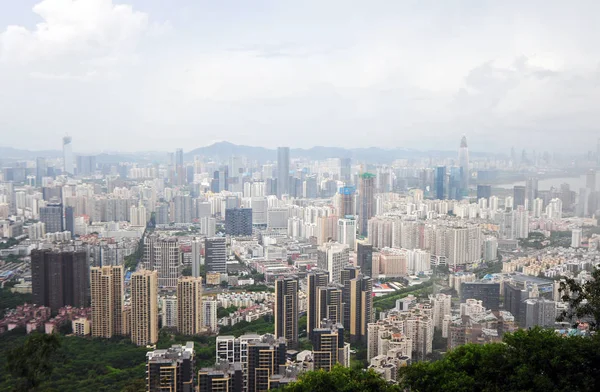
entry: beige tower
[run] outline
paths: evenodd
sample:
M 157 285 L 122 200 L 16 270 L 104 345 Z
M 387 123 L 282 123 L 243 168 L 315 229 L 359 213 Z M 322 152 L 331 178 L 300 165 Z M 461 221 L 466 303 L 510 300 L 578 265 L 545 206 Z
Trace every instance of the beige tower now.
M 105 266 L 103 267 L 92 267 L 90 270 L 90 284 L 92 316 L 92 336 L 97 337 L 110 338 L 115 335 L 125 335 L 122 316 L 123 306 L 123 266 Z
M 158 339 L 158 308 L 157 304 L 158 278 L 156 271 L 141 270 L 132 274 L 131 281 L 131 338 L 132 342 L 139 346 L 147 345 L 156 343 Z
M 195 335 L 201 333 L 202 323 L 202 277 L 180 277 L 177 282 L 177 324 L 178 332 L 183 335 Z

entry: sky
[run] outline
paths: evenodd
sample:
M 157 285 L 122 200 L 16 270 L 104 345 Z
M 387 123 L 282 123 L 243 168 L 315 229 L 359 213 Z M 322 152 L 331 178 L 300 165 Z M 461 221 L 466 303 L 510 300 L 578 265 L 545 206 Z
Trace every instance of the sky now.
M 223 140 L 245 145 L 307 147 L 315 146 L 458 149 L 462 134 L 467 136 L 472 151 L 508 152 L 510 147 L 571 152 L 594 150 L 600 134 L 600 30 L 598 1 L 468 1 L 240 0 L 236 1 L 180 0 L 0 0 L 0 146 L 30 149 L 60 149 L 62 135 L 72 135 L 74 152 L 125 151 L 191 149 Z

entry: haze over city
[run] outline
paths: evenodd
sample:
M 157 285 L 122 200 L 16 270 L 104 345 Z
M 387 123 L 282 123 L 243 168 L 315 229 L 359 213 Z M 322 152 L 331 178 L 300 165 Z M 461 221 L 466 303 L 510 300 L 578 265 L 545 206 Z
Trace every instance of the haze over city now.
M 596 136 L 600 119 L 598 26 L 595 19 L 600 9 L 597 1 L 580 1 L 575 8 L 558 1 L 442 2 L 253 1 L 249 2 L 167 1 L 55 0 L 25 1 L 0 0 L 0 130 L 2 146 L 36 150 L 60 148 L 59 139 L 67 133 L 76 139 L 75 151 L 82 152 L 191 149 L 222 140 L 271 148 L 281 145 L 306 148 L 317 145 L 349 147 L 398 147 L 452 150 L 463 133 L 469 137 L 472 151 L 508 152 L 511 147 L 564 152 L 586 152 L 589 139 Z
M 395 1 L 17 0 L 0 0 L 0 391 L 123 392 L 517 392 L 600 391 L 600 49 L 600 1 Z

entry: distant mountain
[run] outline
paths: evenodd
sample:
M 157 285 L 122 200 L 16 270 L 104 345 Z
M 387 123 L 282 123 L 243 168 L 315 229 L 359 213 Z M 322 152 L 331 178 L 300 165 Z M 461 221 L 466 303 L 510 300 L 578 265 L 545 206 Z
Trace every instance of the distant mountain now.
M 374 147 L 347 149 L 338 147 L 332 147 L 317 146 L 307 149 L 291 149 L 289 154 L 293 157 L 299 157 L 317 160 L 323 160 L 329 158 L 342 158 L 347 157 L 351 158 L 355 161 L 362 161 L 374 163 L 390 163 L 397 159 L 432 157 L 457 157 L 457 151 L 423 151 L 401 148 L 385 149 Z M 273 161 L 277 160 L 277 151 L 269 148 L 239 145 L 228 142 L 219 142 L 209 146 L 198 148 L 188 152 L 185 154 L 186 160 L 191 160 L 195 156 L 199 156 L 213 159 L 217 161 L 222 161 L 227 159 L 232 156 L 244 156 L 252 160 L 256 160 L 260 162 Z M 482 153 L 470 153 L 474 156 L 485 155 Z
M 61 157 L 63 153 L 59 150 L 46 150 L 34 151 L 17 149 L 10 147 L 0 147 L 0 160 L 5 161 L 24 160 L 34 159 L 38 157 L 55 158 Z

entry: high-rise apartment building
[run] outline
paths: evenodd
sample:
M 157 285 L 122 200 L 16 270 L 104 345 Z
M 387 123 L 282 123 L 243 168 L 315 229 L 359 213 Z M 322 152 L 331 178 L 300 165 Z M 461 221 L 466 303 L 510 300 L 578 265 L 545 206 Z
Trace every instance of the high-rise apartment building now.
M 74 163 L 72 147 L 72 139 L 69 135 L 62 138 L 63 146 L 63 172 L 73 175 L 74 173 Z
M 82 250 L 66 249 L 36 249 L 31 252 L 32 288 L 33 302 L 38 305 L 48 306 L 54 311 L 68 305 L 76 307 L 87 307 L 89 303 L 89 264 L 86 251 Z
M 252 232 L 253 216 L 251 208 L 233 208 L 231 209 L 226 209 L 225 214 L 225 234 L 233 236 L 251 236 Z
M 339 206 L 338 217 L 344 218 L 347 216 L 356 216 L 356 208 L 355 204 L 356 196 L 356 188 L 353 186 L 340 187 L 338 193 L 338 200 Z
M 374 321 L 373 316 L 372 279 L 361 274 L 349 281 L 350 289 L 350 304 L 349 308 L 350 314 L 350 340 L 354 342 L 362 342 L 366 343 L 368 332 L 368 324 Z
M 284 194 L 289 194 L 289 187 L 290 165 L 290 152 L 289 147 L 278 147 L 277 151 L 278 155 L 277 170 L 277 195 L 280 199 Z
M 253 342 L 248 345 L 248 373 L 247 392 L 263 392 L 271 389 L 271 377 L 279 373 L 279 368 L 286 363 L 286 344 L 285 339 L 276 339 L 278 340 L 267 342 Z
M 278 338 L 285 338 L 290 348 L 297 348 L 298 338 L 298 315 L 299 311 L 298 304 L 298 286 L 299 282 L 297 277 L 287 277 L 289 278 L 280 279 L 275 282 L 275 305 L 274 309 L 275 327 L 275 336 Z
M 177 280 L 180 274 L 180 251 L 178 237 L 165 237 L 155 233 L 147 236 L 144 242 L 144 257 L 143 261 L 145 269 L 152 271 L 157 271 L 158 275 L 158 286 L 168 288 L 175 288 L 177 284 Z
M 178 332 L 183 335 L 198 335 L 202 330 L 202 277 L 180 277 L 177 283 L 177 324 Z
M 168 349 L 156 350 L 151 351 L 146 354 L 146 391 L 151 392 L 192 392 L 196 389 L 194 383 L 195 361 L 194 342 L 187 342 L 185 346 L 175 345 Z
M 201 276 L 202 252 L 202 242 L 199 238 L 193 237 L 191 244 L 191 253 L 192 275 L 193 277 L 197 277 Z
M 124 335 L 123 314 L 124 286 L 124 271 L 123 266 L 104 266 L 90 268 L 90 285 L 91 299 L 92 321 L 92 336 L 97 337 L 110 338 L 116 335 Z
M 317 289 L 316 314 L 315 315 L 316 325 L 319 326 L 323 320 L 329 320 L 330 322 L 343 324 L 344 318 L 343 287 L 341 284 L 329 283 L 327 286 L 319 287 Z
M 339 363 L 343 366 L 347 366 L 345 358 L 344 329 L 342 325 L 338 323 L 334 323 L 330 321 L 324 321 L 313 332 L 313 338 L 311 339 L 313 346 L 313 358 L 314 370 L 318 370 L 331 371 L 334 366 Z
M 351 292 L 351 288 L 350 281 L 356 278 L 360 275 L 360 267 L 349 265 L 344 267 L 341 273 L 341 281 L 340 283 L 343 287 L 342 297 L 343 307 L 343 325 L 348 332 L 350 329 L 350 322 Z
M 172 208 L 173 216 L 173 222 L 178 223 L 192 223 L 194 215 L 193 200 L 190 195 L 178 195 L 173 198 Z
M 158 308 L 157 304 L 158 298 L 158 276 L 157 271 L 142 270 L 133 273 L 131 277 L 131 339 L 134 344 L 141 346 L 153 344 L 157 342 L 158 338 Z
M 212 272 L 227 273 L 226 254 L 226 239 L 223 237 L 216 237 L 212 238 L 205 238 L 205 260 L 206 272 Z
M 61 203 L 49 203 L 44 207 L 40 207 L 40 222 L 45 224 L 46 233 L 51 233 L 60 232 L 64 231 L 63 216 L 63 207 Z
M 317 248 L 317 264 L 318 268 L 328 271 L 330 280 L 332 282 L 337 283 L 341 283 L 341 272 L 344 267 L 349 264 L 349 251 L 348 246 L 333 242 L 328 242 Z
M 218 302 L 214 300 L 202 300 L 202 326 L 206 328 L 213 333 L 217 331 L 218 326 L 217 321 L 217 316 Z
M 327 286 L 329 279 L 328 272 L 324 270 L 315 269 L 307 274 L 307 335 L 311 338 L 312 334 L 312 330 L 318 326 L 320 322 L 320 318 L 317 305 L 318 301 L 318 288 Z
M 176 328 L 178 320 L 177 296 L 173 295 L 166 295 L 161 297 L 161 326 L 169 328 Z
M 359 201 L 359 231 L 362 236 L 367 236 L 368 232 L 368 220 L 375 215 L 374 195 L 375 189 L 375 175 L 368 173 L 362 173 L 360 176 Z
M 527 179 L 526 184 L 526 197 L 528 209 L 530 212 L 533 208 L 533 202 L 538 196 L 538 178 L 534 177 L 531 177 Z

